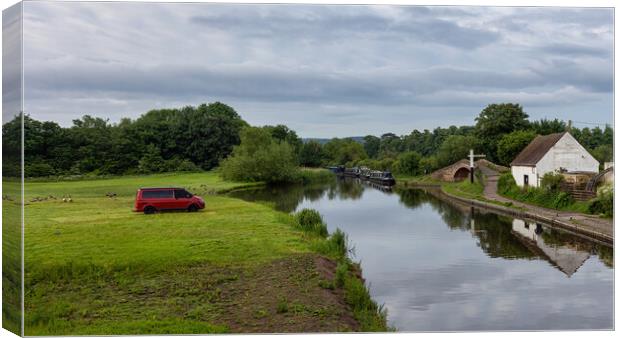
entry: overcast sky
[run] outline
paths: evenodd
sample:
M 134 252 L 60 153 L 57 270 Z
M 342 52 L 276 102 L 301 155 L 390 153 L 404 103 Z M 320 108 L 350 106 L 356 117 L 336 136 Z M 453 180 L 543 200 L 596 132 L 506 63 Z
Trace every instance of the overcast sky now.
M 190 4 L 184 3 L 114 3 L 24 2 L 24 55 L 25 111 L 38 119 L 56 121 L 65 126 L 85 113 L 117 121 L 122 117 L 136 117 L 153 108 L 174 107 L 219 101 L 232 105 L 245 120 L 254 125 L 285 123 L 303 137 L 338 137 L 392 132 L 403 135 L 413 130 L 442 126 L 472 124 L 478 113 L 490 102 L 520 102 L 533 120 L 546 117 L 591 122 L 612 123 L 613 116 L 613 11 L 609 9 L 371 6 Z

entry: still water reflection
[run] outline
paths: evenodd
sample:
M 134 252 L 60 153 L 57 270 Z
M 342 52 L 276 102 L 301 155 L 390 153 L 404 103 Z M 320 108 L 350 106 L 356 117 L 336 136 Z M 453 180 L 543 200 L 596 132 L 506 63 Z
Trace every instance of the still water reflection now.
M 347 233 L 355 249 L 354 259 L 360 261 L 373 298 L 387 307 L 389 324 L 403 331 L 495 330 L 613 329 L 613 249 L 547 226 L 450 203 L 440 199 L 431 191 L 409 189 L 393 191 L 380 189 L 355 180 L 341 180 L 330 183 L 305 187 L 298 186 L 274 187 L 232 193 L 236 198 L 273 203 L 277 209 L 288 212 L 308 208 L 319 209 L 332 232 L 337 226 Z

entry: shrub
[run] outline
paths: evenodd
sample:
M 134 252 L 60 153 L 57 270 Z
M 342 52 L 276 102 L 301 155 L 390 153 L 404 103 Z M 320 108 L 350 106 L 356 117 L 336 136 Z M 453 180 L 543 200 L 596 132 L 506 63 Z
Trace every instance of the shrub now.
M 503 195 L 506 195 L 516 188 L 518 189 L 518 187 L 511 173 L 506 173 L 501 175 L 498 181 L 497 188 L 498 186 L 498 192 Z
M 436 157 L 435 156 L 431 156 L 429 157 L 425 157 L 421 159 L 419 164 L 421 173 L 424 174 L 428 174 L 437 169 L 438 169 L 438 162 Z
M 548 191 L 555 192 L 559 192 L 561 187 L 561 185 L 564 181 L 564 178 L 562 174 L 558 173 L 549 172 L 544 175 L 543 176 L 541 180 L 541 187 L 546 190 Z
M 334 280 L 334 285 L 337 287 L 343 287 L 348 273 L 349 267 L 348 269 L 348 264 L 344 262 L 340 262 L 337 266 L 335 273 Z
M 329 256 L 338 260 L 346 259 L 349 251 L 348 243 L 348 239 L 345 233 L 339 229 L 335 229 L 337 230 L 326 240 L 315 243 L 315 250 L 320 253 Z
M 322 217 L 318 211 L 313 209 L 304 209 L 299 212 L 296 215 L 297 220 L 300 226 L 303 228 L 311 227 L 313 225 L 317 223 L 322 223 L 323 221 Z
M 55 172 L 52 166 L 47 163 L 43 162 L 36 162 L 29 164 L 25 165 L 24 175 L 27 177 L 33 177 L 52 176 Z M 19 170 L 18 173 L 19 175 Z
M 292 146 L 286 142 L 278 142 L 272 138 L 268 131 L 261 128 L 247 127 L 241 132 L 241 144 L 235 147 L 231 156 L 221 162 L 221 171 L 223 178 L 227 180 L 249 182 L 265 182 L 269 183 L 288 182 L 292 182 L 299 180 L 300 174 L 295 154 Z
M 336 229 L 336 230 L 330 237 L 329 241 L 331 242 L 335 252 L 341 257 L 345 257 L 348 251 L 348 243 L 347 245 L 348 240 L 347 236 L 344 232 L 339 229 Z
M 277 304 L 276 312 L 279 313 L 284 313 L 288 312 L 288 303 L 285 297 L 280 297 Z
M 298 224 L 303 231 L 314 233 L 322 237 L 327 237 L 328 233 L 327 226 L 323 221 L 322 217 L 319 212 L 313 209 L 304 209 L 296 214 L 296 219 Z
M 408 151 L 403 153 L 398 156 L 397 165 L 397 171 L 402 174 L 411 175 L 417 175 L 421 172 L 420 163 L 422 158 L 420 154 L 416 152 L 412 151 Z
M 360 328 L 362 332 L 383 331 L 387 331 L 386 322 L 387 312 L 382 306 L 378 306 L 376 302 L 371 297 L 368 289 L 361 280 L 352 276 L 348 276 L 345 281 L 345 301 L 353 308 L 354 316 L 360 324 L 361 328 Z
M 580 212 L 584 212 L 584 205 L 576 202 L 569 193 L 560 191 L 560 187 L 563 177 L 559 174 L 547 174 L 543 177 L 544 183 L 544 188 L 519 188 L 516 184 L 510 172 L 501 175 L 498 181 L 498 194 L 520 201 L 548 208 L 567 210 L 572 210 Z M 596 205 L 591 207 L 595 209 Z
M 192 161 L 185 159 L 180 162 L 176 168 L 176 171 L 187 172 L 196 172 L 201 171 L 201 168 L 196 165 Z
M 588 205 L 588 212 L 594 214 L 602 214 L 608 217 L 613 217 L 613 189 L 600 189 L 597 197 L 591 201 Z
M 574 200 L 571 195 L 565 192 L 561 192 L 556 195 L 554 200 L 553 201 L 553 207 L 557 209 L 561 209 L 569 206 L 574 203 Z

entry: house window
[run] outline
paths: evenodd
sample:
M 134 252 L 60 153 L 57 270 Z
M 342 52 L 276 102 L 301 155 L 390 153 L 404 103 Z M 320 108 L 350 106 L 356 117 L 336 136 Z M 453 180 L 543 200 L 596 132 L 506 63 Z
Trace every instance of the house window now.
M 524 175 L 524 186 L 528 186 L 529 184 L 529 177 L 528 175 Z

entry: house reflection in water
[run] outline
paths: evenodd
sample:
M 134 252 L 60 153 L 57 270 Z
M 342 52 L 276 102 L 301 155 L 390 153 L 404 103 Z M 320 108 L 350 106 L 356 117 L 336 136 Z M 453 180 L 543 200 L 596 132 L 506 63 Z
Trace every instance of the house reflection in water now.
M 566 244 L 555 244 L 547 243 L 544 238 L 544 231 L 543 226 L 534 222 L 517 219 L 513 219 L 512 226 L 512 233 L 532 252 L 548 261 L 564 273 L 569 277 L 573 275 L 583 264 L 590 256 L 590 252 L 585 250 L 581 250 L 574 246 Z

